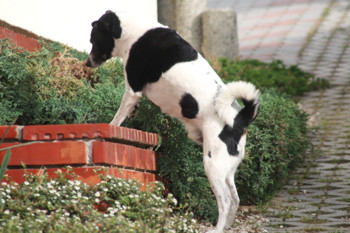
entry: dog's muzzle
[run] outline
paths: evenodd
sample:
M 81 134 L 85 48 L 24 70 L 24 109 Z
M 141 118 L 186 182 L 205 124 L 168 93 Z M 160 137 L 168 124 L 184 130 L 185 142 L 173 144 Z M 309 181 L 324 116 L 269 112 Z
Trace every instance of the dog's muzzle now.
M 88 67 L 92 67 L 90 68 L 94 67 L 92 60 L 91 62 L 91 57 L 89 56 L 86 63 L 84 64 Z

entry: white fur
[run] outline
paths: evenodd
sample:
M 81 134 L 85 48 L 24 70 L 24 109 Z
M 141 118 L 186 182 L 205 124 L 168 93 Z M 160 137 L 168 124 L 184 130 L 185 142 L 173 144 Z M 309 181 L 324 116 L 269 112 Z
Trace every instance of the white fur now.
M 244 155 L 244 149 L 246 141 L 246 137 L 244 133 L 238 143 L 238 155 L 233 156 L 228 153 L 227 146 L 219 137 L 225 124 L 233 126 L 234 117 L 240 112 L 241 106 L 237 103 L 236 99 L 243 98 L 257 101 L 258 97 L 258 92 L 253 85 L 245 82 L 235 82 L 225 85 L 206 60 L 198 53 L 198 57 L 195 61 L 177 63 L 164 73 L 157 82 L 146 84 L 142 91 L 135 93 L 130 87 L 126 79 L 126 88 L 121 105 L 111 123 L 119 126 L 127 116 L 132 114 L 135 106 L 143 95 L 147 96 L 150 100 L 160 107 L 163 112 L 179 119 L 184 123 L 188 133 L 188 137 L 198 143 L 203 143 L 203 158 L 205 170 L 218 203 L 219 213 L 219 218 L 216 227 L 212 232 L 219 233 L 227 226 L 231 225 L 235 216 L 239 203 L 239 199 L 234 182 L 234 175 L 236 170 Z M 121 38 L 115 40 L 115 46 L 112 55 L 123 58 L 124 64 L 128 59 L 131 46 L 147 31 L 156 27 L 166 27 L 155 22 L 141 21 L 123 14 L 117 14 L 121 22 L 122 31 Z M 195 119 L 189 119 L 182 116 L 179 103 L 182 97 L 185 93 L 189 93 L 198 101 L 199 111 Z
M 219 117 L 224 120 L 227 124 L 232 126 L 234 120 L 232 116 L 236 116 L 240 109 L 236 107 L 238 105 L 230 106 L 234 101 L 238 99 L 245 99 L 249 101 L 253 100 L 257 101 L 259 96 L 259 92 L 258 91 L 253 84 L 242 81 L 236 81 L 238 82 L 233 82 L 226 85 L 226 86 L 222 91 L 217 97 L 215 101 L 215 108 Z M 255 111 L 255 116 L 257 113 Z

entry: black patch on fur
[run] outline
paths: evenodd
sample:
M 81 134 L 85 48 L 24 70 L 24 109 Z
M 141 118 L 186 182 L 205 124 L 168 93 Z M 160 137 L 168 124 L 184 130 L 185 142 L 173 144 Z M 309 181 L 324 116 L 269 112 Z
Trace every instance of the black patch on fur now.
M 243 102 L 245 106 L 238 114 L 235 118 L 233 127 L 229 126 L 230 125 L 225 125 L 223 129 L 219 135 L 219 138 L 225 143 L 227 147 L 228 153 L 232 156 L 238 155 L 237 145 L 238 145 L 240 139 L 244 133 L 246 127 L 255 119 L 256 115 L 254 115 L 255 111 L 255 110 L 258 106 L 258 103 L 254 103 L 254 101 L 249 101 L 243 100 Z
M 129 57 L 126 66 L 126 70 L 128 81 L 134 92 L 140 92 L 147 83 L 157 82 L 161 76 L 161 74 L 169 70 L 174 65 L 177 63 L 182 62 L 192 61 L 197 59 L 198 55 L 197 51 L 187 42 L 173 30 L 166 28 L 156 28 L 148 31 L 135 42 L 130 50 Z
M 211 151 L 208 152 L 208 157 L 211 158 Z
M 228 125 L 225 125 L 223 129 L 219 135 L 219 138 L 226 144 L 229 155 L 233 156 L 238 155 L 238 152 L 237 147 L 240 137 L 240 132 L 235 131 L 234 128 Z
M 101 16 L 99 20 L 93 22 L 92 25 L 93 28 L 91 32 L 91 36 L 90 41 L 92 44 L 92 49 L 90 54 L 93 54 L 94 63 L 101 64 L 111 57 L 111 54 L 114 48 L 114 39 L 120 38 L 122 30 L 121 28 L 120 21 L 116 14 L 108 10 L 103 16 Z
M 199 110 L 198 104 L 194 97 L 191 94 L 187 93 L 181 98 L 181 99 L 179 103 L 181 107 L 181 112 L 184 117 L 189 119 L 193 119 L 196 118 L 197 115 Z

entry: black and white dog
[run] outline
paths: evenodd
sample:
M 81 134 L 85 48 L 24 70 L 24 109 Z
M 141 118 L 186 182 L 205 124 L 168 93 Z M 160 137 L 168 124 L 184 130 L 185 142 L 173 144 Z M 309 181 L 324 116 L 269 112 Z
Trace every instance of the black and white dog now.
M 219 216 L 216 228 L 211 232 L 219 232 L 232 224 L 239 204 L 239 200 L 234 181 L 234 174 L 245 153 L 246 135 L 247 126 L 257 117 L 259 102 L 259 93 L 252 84 L 244 82 L 233 82 L 225 85 L 209 64 L 193 47 L 174 31 L 163 25 L 145 20 L 139 20 L 126 14 L 108 11 L 92 24 L 91 41 L 92 49 L 86 65 L 90 67 L 98 67 L 111 57 L 121 57 L 124 62 L 126 87 L 122 102 L 111 124 L 119 126 L 127 116 L 133 117 L 138 103 L 143 94 L 147 97 L 165 113 L 177 118 L 183 122 L 188 132 L 188 137 L 199 144 L 203 144 L 203 158 L 205 170 L 213 191 L 216 197 L 219 210 Z M 244 109 L 238 104 L 237 99 L 241 99 L 245 105 Z

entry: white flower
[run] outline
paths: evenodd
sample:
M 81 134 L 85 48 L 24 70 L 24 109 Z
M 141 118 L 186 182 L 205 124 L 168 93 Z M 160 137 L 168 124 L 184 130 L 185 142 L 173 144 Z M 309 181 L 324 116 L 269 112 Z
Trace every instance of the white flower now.
M 97 192 L 95 195 L 95 197 L 100 197 L 100 192 Z
M 177 202 L 176 198 L 173 198 L 173 201 L 174 205 L 177 205 L 178 202 Z
M 9 210 L 5 210 L 4 213 L 4 214 L 9 215 L 10 213 L 10 211 Z
M 25 180 L 24 185 L 28 186 L 30 184 L 27 180 L 26 182 Z

